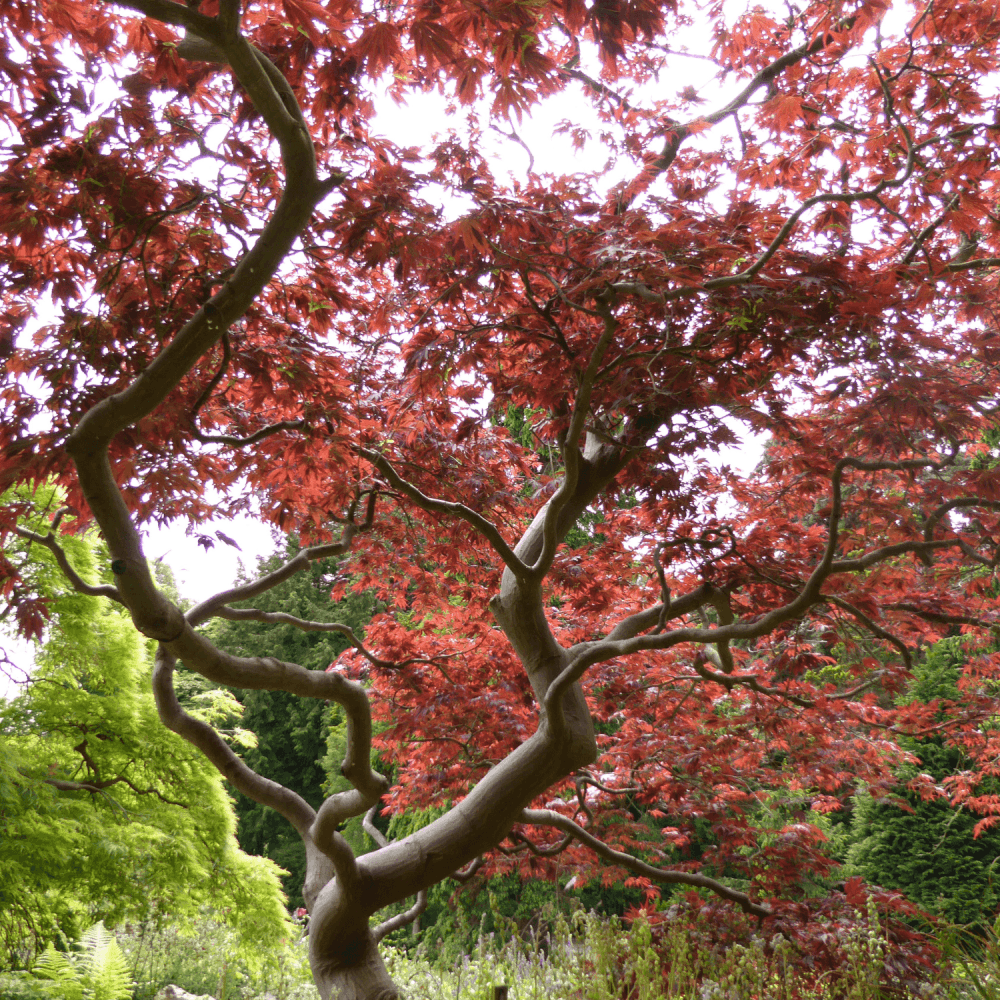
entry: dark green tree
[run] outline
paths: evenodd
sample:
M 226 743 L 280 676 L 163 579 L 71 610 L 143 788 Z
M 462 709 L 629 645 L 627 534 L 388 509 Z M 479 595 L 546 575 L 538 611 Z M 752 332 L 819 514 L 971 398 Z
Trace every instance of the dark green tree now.
M 345 721 L 340 706 L 327 707 L 320 701 L 301 698 L 280 690 L 236 692 L 244 707 L 241 725 L 256 734 L 256 746 L 241 752 L 246 763 L 258 773 L 297 792 L 316 809 L 341 780 L 338 775 L 328 777 L 322 762 L 328 753 L 328 743 L 343 744 Z M 236 608 L 252 607 L 266 616 L 278 612 L 318 624 L 338 622 L 360 634 L 376 605 L 371 595 L 350 593 L 336 603 L 329 599 L 338 567 L 335 559 L 312 563 L 307 572 L 297 574 L 251 602 L 236 602 Z M 240 656 L 267 656 L 298 663 L 313 670 L 324 670 L 351 644 L 343 633 L 318 629 L 309 632 L 288 624 L 275 624 L 251 619 L 233 620 L 216 619 L 212 625 L 212 638 L 221 648 Z M 300 836 L 279 814 L 236 792 L 237 836 L 243 851 L 271 858 L 289 873 L 283 880 L 291 908 L 303 907 L 302 886 L 305 873 L 305 850 Z M 297 552 L 297 542 L 290 540 L 285 550 L 258 561 L 255 579 L 272 571 Z
M 1000 828 L 993 827 L 974 837 L 974 828 L 982 817 L 963 807 L 953 807 L 945 797 L 926 800 L 906 783 L 918 774 L 929 774 L 940 787 L 944 779 L 970 766 L 960 748 L 945 745 L 940 737 L 917 739 L 901 739 L 901 744 L 919 758 L 919 763 L 903 768 L 893 797 L 876 799 L 864 791 L 855 797 L 852 824 L 852 844 L 848 853 L 848 869 L 870 882 L 903 892 L 907 897 L 927 911 L 978 932 L 992 922 L 1000 905 Z M 965 662 L 961 636 L 939 640 L 914 669 L 914 680 L 906 700 L 954 702 L 962 698 L 957 682 Z

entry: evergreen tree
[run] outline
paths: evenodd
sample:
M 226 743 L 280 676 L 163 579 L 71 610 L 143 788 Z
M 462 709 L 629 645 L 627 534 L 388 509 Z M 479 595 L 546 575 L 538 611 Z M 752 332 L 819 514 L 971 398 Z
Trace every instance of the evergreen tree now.
M 911 900 L 929 912 L 978 931 L 992 922 L 1000 903 L 997 878 L 1000 873 L 1000 827 L 987 828 L 977 839 L 973 830 L 981 817 L 965 808 L 951 806 L 946 797 L 924 800 L 919 793 L 906 787 L 906 781 L 920 773 L 930 774 L 939 787 L 944 779 L 970 766 L 960 748 L 945 745 L 940 737 L 901 740 L 901 744 L 919 758 L 919 763 L 901 769 L 894 798 L 875 799 L 865 791 L 855 796 L 848 864 L 850 873 L 862 875 L 867 881 L 903 892 Z M 961 697 L 957 682 L 965 663 L 961 636 L 938 641 L 915 668 L 908 699 L 929 703 L 935 700 L 956 701 Z

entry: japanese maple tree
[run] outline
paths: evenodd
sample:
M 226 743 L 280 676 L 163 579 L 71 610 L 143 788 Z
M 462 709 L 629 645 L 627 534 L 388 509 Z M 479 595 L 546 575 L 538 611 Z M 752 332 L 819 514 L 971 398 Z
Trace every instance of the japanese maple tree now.
M 800 873 L 828 865 L 805 809 L 836 809 L 858 779 L 886 788 L 901 757 L 892 735 L 940 732 L 977 762 L 947 791 L 995 822 L 1000 806 L 976 787 L 998 758 L 995 571 L 1000 555 L 998 270 L 1000 266 L 1000 7 L 995 0 L 814 0 L 765 7 L 634 0 L 191 1 L 3 0 L 0 51 L 3 128 L 0 485 L 56 482 L 68 499 L 46 534 L 19 525 L 27 504 L 10 501 L 0 527 L 53 549 L 75 587 L 125 605 L 139 631 L 159 642 L 154 688 L 162 722 L 192 742 L 246 795 L 281 812 L 305 841 L 312 967 L 323 1000 L 396 997 L 376 944 L 421 907 L 370 927 L 372 914 L 508 850 L 584 873 L 600 861 L 646 885 L 700 886 L 757 915 L 798 913 Z M 212 728 L 182 712 L 171 683 L 178 662 L 218 683 L 337 701 L 351 722 L 343 773 L 352 786 L 314 809 L 295 793 L 253 773 Z M 290 615 L 233 607 L 333 553 L 345 556 L 335 590 L 374 589 L 387 609 L 329 672 L 226 653 L 197 628 L 214 617 L 290 622 Z M 246 510 L 301 536 L 306 546 L 282 569 L 181 612 L 155 588 L 142 548 L 142 525 L 185 519 L 192 525 Z M 588 154 L 588 171 L 518 174 L 491 152 L 496 128 L 523 159 L 519 122 L 556 100 L 569 119 L 560 128 Z M 387 87 L 390 99 L 437 91 L 451 104 L 450 132 L 414 149 L 377 133 L 374 96 Z M 951 632 L 968 635 L 960 701 L 906 704 L 900 696 L 922 647 Z M 450 803 L 439 819 L 403 840 L 356 858 L 337 827 L 381 805 L 390 809 Z M 64 556 L 59 535 L 95 520 L 112 554 L 113 582 L 84 581 Z M 44 628 L 45 604 L 7 559 L 2 594 L 27 635 Z M 371 768 L 372 715 L 387 721 L 379 749 L 395 766 L 394 785 Z M 765 836 L 753 811 L 779 799 L 800 809 Z M 765 452 L 753 475 L 732 472 L 724 456 L 762 442 Z M 688 83 L 694 70 L 717 75 L 708 95 Z M 695 855 L 686 852 L 698 822 L 713 833 Z

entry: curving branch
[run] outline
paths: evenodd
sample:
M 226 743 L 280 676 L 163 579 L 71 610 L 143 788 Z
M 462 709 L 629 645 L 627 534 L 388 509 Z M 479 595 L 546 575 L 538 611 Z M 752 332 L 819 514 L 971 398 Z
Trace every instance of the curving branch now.
M 403 479 L 384 456 L 368 448 L 360 448 L 358 453 L 383 474 L 393 488 L 406 496 L 420 508 L 430 513 L 456 516 L 468 523 L 486 539 L 508 568 L 520 579 L 530 575 L 530 570 L 515 554 L 494 524 L 464 504 L 429 497 L 412 484 Z
M 630 639 L 659 625 L 664 609 L 664 604 L 659 604 L 631 615 L 617 624 L 604 638 L 609 641 L 618 641 Z M 679 597 L 671 597 L 668 617 L 664 619 L 663 625 L 668 621 L 683 617 L 696 611 L 710 601 L 712 586 L 708 584 L 703 584 L 697 589 Z M 570 647 L 569 656 L 573 657 L 583 643 Z
M 412 923 L 426 910 L 428 898 L 427 889 L 421 889 L 417 895 L 415 903 L 405 911 L 386 920 L 375 927 L 372 931 L 372 936 L 377 944 L 388 934 Z
M 779 57 L 758 72 L 730 102 L 715 111 L 699 117 L 690 123 L 674 125 L 670 129 L 662 152 L 647 170 L 654 176 L 667 170 L 674 161 L 684 141 L 702 129 L 704 123 L 715 125 L 738 113 L 761 88 L 772 86 L 781 73 L 808 57 L 819 53 L 836 39 L 832 31 L 825 31 L 813 39 Z M 848 19 L 838 26 L 840 30 L 850 29 L 854 19 Z
M 246 447 L 286 430 L 300 430 L 306 426 L 306 422 L 303 418 L 295 420 L 283 420 L 266 426 L 246 436 L 241 436 L 221 434 L 207 434 L 192 426 L 192 436 L 201 443 L 210 444 L 222 444 L 234 447 Z
M 765 696 L 780 698 L 804 708 L 812 707 L 814 702 L 810 700 L 778 688 L 774 688 L 762 685 L 756 676 L 747 674 L 736 674 L 709 670 L 705 665 L 705 652 L 696 655 L 691 666 L 702 679 L 720 684 L 728 691 L 732 691 L 733 687 L 740 686 Z
M 966 260 L 950 262 L 944 266 L 944 271 L 951 273 L 974 269 L 1000 267 L 1000 257 L 989 257 L 985 258 L 977 258 Z
M 342 892 L 349 899 L 357 896 L 361 885 L 360 873 L 353 850 L 337 828 L 343 821 L 363 811 L 368 799 L 355 789 L 331 796 L 322 804 L 308 832 L 309 838 L 316 849 L 328 859 L 332 865 Z
M 218 370 L 209 381 L 192 407 L 190 418 L 193 426 L 200 410 L 208 400 L 227 372 L 231 359 L 231 339 L 227 330 L 220 338 L 222 350 L 222 359 Z
M 370 807 L 363 817 L 362 823 L 362 827 L 365 832 L 380 849 L 388 846 L 390 842 L 385 836 L 374 824 L 374 818 L 378 808 L 377 803 Z
M 576 780 L 580 785 L 589 785 L 610 794 L 617 795 L 635 794 L 643 790 L 638 786 L 629 786 L 615 787 L 606 785 L 599 780 L 588 773 L 585 772 L 577 775 Z
M 633 856 L 617 850 L 595 837 L 574 821 L 552 810 L 523 809 L 520 818 L 521 822 L 532 825 L 547 825 L 561 830 L 569 837 L 577 840 L 595 852 L 601 858 L 646 878 L 666 884 L 680 884 L 707 889 L 740 906 L 745 912 L 761 917 L 770 915 L 771 911 L 766 905 L 754 902 L 748 895 L 725 885 L 707 876 L 656 868 Z
M 129 8 L 161 22 L 177 26 L 208 40 L 221 42 L 222 36 L 215 19 L 199 12 L 197 8 L 165 0 L 114 0 L 115 5 Z
M 662 633 L 635 634 L 619 639 L 608 638 L 577 644 L 569 650 L 569 661 L 544 695 L 544 710 L 557 717 L 562 697 L 568 688 L 579 680 L 590 666 L 624 655 L 655 650 L 662 651 L 684 643 L 718 644 L 758 638 L 771 632 L 782 624 L 802 616 L 813 606 L 828 599 L 820 593 L 823 583 L 834 574 L 860 571 L 903 554 L 912 553 L 929 560 L 938 549 L 958 548 L 965 554 L 985 561 L 961 538 L 931 539 L 934 528 L 947 511 L 959 507 L 985 506 L 989 509 L 1000 509 L 1000 501 L 978 501 L 974 498 L 961 498 L 942 504 L 926 522 L 924 541 L 910 541 L 884 546 L 856 558 L 836 560 L 843 501 L 842 482 L 845 470 L 869 471 L 941 470 L 954 462 L 957 448 L 940 460 L 910 459 L 893 462 L 864 460 L 846 457 L 837 462 L 832 473 L 830 511 L 827 521 L 827 540 L 822 557 L 806 581 L 788 603 L 773 609 L 750 622 L 735 622 L 712 629 L 685 627 Z M 716 673 L 707 669 L 697 656 L 693 667 L 706 679 L 715 681 L 730 689 L 732 684 L 741 684 L 768 696 L 781 696 L 800 704 L 807 703 L 777 689 L 764 688 L 750 675 Z M 630 619 L 638 624 L 649 621 L 652 612 L 648 611 Z M 713 599 L 709 590 L 705 602 Z
M 55 532 L 61 520 L 63 511 L 58 511 L 52 523 L 52 530 L 43 535 L 21 526 L 15 526 L 14 532 L 25 540 L 39 544 L 49 549 L 53 554 L 60 569 L 75 591 L 88 595 L 106 597 L 120 604 L 124 604 L 122 597 L 117 588 L 107 584 L 93 585 L 83 580 L 72 566 L 65 551 L 56 539 Z
M 349 551 L 356 534 L 370 530 L 373 524 L 377 492 L 373 490 L 364 490 L 351 503 L 340 541 L 315 545 L 302 549 L 291 559 L 277 569 L 255 581 L 225 590 L 207 599 L 188 611 L 185 617 L 190 626 L 196 626 L 215 616 L 222 616 L 221 610 L 233 601 L 251 600 L 272 589 L 306 568 L 311 562 L 344 554 Z M 358 506 L 362 498 L 367 495 L 365 519 L 360 524 L 355 521 Z
M 39 780 L 61 791 L 85 791 L 96 794 L 103 794 L 106 789 L 118 784 L 124 784 L 138 796 L 151 795 L 166 804 L 188 809 L 189 805 L 183 802 L 171 799 L 162 794 L 158 789 L 152 788 L 143 789 L 138 787 L 127 778 L 123 776 L 119 776 L 113 779 L 81 782 L 46 777 Z M 31 776 L 21 771 L 26 776 Z
M 901 639 L 880 626 L 876 622 L 854 605 L 842 598 L 831 595 L 826 595 L 824 600 L 848 612 L 870 632 L 877 637 L 891 644 L 899 651 L 908 670 L 912 670 L 912 657 L 909 649 Z
M 255 801 L 273 808 L 290 822 L 301 835 L 306 835 L 315 817 L 315 812 L 303 798 L 293 791 L 254 772 L 240 759 L 211 726 L 187 714 L 181 707 L 174 689 L 172 676 L 178 660 L 162 643 L 156 652 L 152 683 L 153 691 L 161 723 L 201 751 L 232 785 L 245 795 Z
M 924 541 L 931 541 L 937 527 L 946 516 L 953 510 L 964 510 L 977 508 L 996 511 L 1000 511 L 1000 501 L 987 499 L 979 497 L 954 497 L 943 503 L 930 514 L 924 525 Z
M 102 787 L 92 783 L 74 781 L 52 778 L 39 779 L 43 783 L 61 791 L 84 791 L 95 794 L 100 794 L 104 791 Z M 26 777 L 32 777 L 23 770 L 19 769 L 20 773 Z
M 485 862 L 484 856 L 479 856 L 463 868 L 451 873 L 449 877 L 463 884 L 472 879 Z
M 539 582 L 549 570 L 561 540 L 560 523 L 563 512 L 577 492 L 583 459 L 579 445 L 590 413 L 590 401 L 602 359 L 613 339 L 618 326 L 611 310 L 611 298 L 606 296 L 599 301 L 600 313 L 604 322 L 604 329 L 593 350 L 587 366 L 580 380 L 569 425 L 561 445 L 564 468 L 563 478 L 555 493 L 545 506 L 541 530 L 541 548 L 535 560 L 528 569 L 529 577 Z
M 354 699 L 350 707 L 343 701 L 337 700 L 345 709 L 347 720 L 347 748 L 340 772 L 354 787 L 349 790 L 335 793 L 323 801 L 309 834 L 317 848 L 331 860 L 345 893 L 355 894 L 361 882 L 355 857 L 348 843 L 337 830 L 340 824 L 373 808 L 389 786 L 388 779 L 371 768 L 371 720 L 367 694 L 362 686 L 347 681 L 351 686 Z
M 554 857 L 564 852 L 574 839 L 573 835 L 567 834 L 555 844 L 547 846 L 541 846 L 533 842 L 527 836 L 520 832 L 514 831 L 508 835 L 509 839 L 520 844 L 533 855 L 539 857 Z M 516 848 L 508 853 L 514 853 L 520 848 Z
M 232 12 L 213 20 L 192 8 L 164 0 L 132 0 L 123 4 L 148 16 L 176 25 L 222 50 L 237 79 L 276 140 L 285 170 L 285 185 L 279 202 L 253 246 L 241 258 L 216 291 L 162 348 L 145 369 L 122 390 L 99 401 L 85 413 L 67 439 L 66 448 L 76 466 L 83 493 L 107 541 L 117 572 L 119 593 L 139 631 L 161 642 L 179 639 L 187 627 L 182 614 L 156 589 L 143 554 L 141 540 L 116 482 L 108 454 L 109 443 L 121 431 L 153 412 L 263 291 L 309 221 L 315 207 L 332 185 L 343 181 L 346 175 L 338 174 L 323 182 L 318 178 L 313 144 L 288 82 L 267 58 L 241 37 Z
M 920 151 L 927 147 L 967 136 L 976 130 L 976 126 L 964 125 L 959 129 L 915 143 L 909 130 L 896 110 L 887 81 L 874 59 L 868 60 L 882 90 L 886 127 L 902 133 L 907 158 L 895 177 L 884 177 L 862 190 L 819 193 L 804 200 L 787 218 L 771 241 L 748 266 L 732 274 L 721 275 L 698 284 L 685 284 L 663 291 L 632 281 L 616 282 L 611 287 L 615 291 L 636 296 L 647 302 L 660 304 L 691 295 L 750 283 L 784 245 L 803 217 L 812 209 L 822 204 L 872 202 L 898 217 L 882 200 L 882 194 L 902 187 L 912 179 Z M 762 87 L 772 87 L 780 74 L 803 59 L 822 51 L 836 38 L 832 31 L 827 31 L 775 60 L 756 74 L 736 97 L 721 108 L 686 123 L 668 122 L 667 136 L 663 150 L 642 172 L 648 182 L 670 168 L 686 139 L 732 116 L 745 147 L 738 113 Z M 965 253 L 960 253 L 936 273 L 930 260 L 928 266 L 932 277 L 939 278 L 966 270 L 1000 267 L 1000 257 L 971 258 Z M 916 236 L 900 264 L 906 267 L 939 224 L 939 219 Z M 834 127 L 842 131 L 861 131 L 834 118 Z M 847 19 L 838 27 L 849 28 L 854 19 Z M 975 252 L 974 242 L 968 252 Z
M 950 614 L 922 608 L 915 604 L 909 603 L 890 603 L 882 606 L 890 610 L 905 611 L 929 622 L 947 625 L 968 625 L 995 630 L 1000 628 L 1000 621 L 983 619 L 974 616 Z
M 273 808 L 293 825 L 305 842 L 329 860 L 344 892 L 350 894 L 358 890 L 359 876 L 356 860 L 350 847 L 336 827 L 347 818 L 361 813 L 385 791 L 389 782 L 370 767 L 371 720 L 365 689 L 336 674 L 319 674 L 333 683 L 319 684 L 329 689 L 325 695 L 343 705 L 347 718 L 347 752 L 340 771 L 355 787 L 328 797 L 317 812 L 295 792 L 254 772 L 231 749 L 213 728 L 185 713 L 177 700 L 171 679 L 177 658 L 165 644 L 159 644 L 153 675 L 153 690 L 161 721 L 201 751 L 234 787 L 255 801 Z M 306 674 L 314 673 L 292 664 L 280 664 Z
M 267 612 L 256 609 L 237 609 L 224 605 L 215 612 L 217 617 L 235 621 L 255 621 L 267 624 L 287 624 L 304 631 L 336 632 L 347 637 L 351 645 L 374 666 L 387 670 L 397 670 L 412 664 L 435 664 L 447 659 L 456 654 L 444 654 L 428 657 L 412 657 L 399 661 L 390 661 L 379 658 L 366 648 L 351 627 L 340 623 L 330 623 L 304 620 L 283 612 Z
M 717 588 L 713 588 L 712 597 L 713 604 L 719 617 L 719 622 L 723 627 L 733 624 L 735 620 L 730 601 L 730 596 L 728 592 Z M 720 662 L 720 666 L 724 673 L 732 674 L 735 667 L 729 641 L 724 639 L 715 644 Z

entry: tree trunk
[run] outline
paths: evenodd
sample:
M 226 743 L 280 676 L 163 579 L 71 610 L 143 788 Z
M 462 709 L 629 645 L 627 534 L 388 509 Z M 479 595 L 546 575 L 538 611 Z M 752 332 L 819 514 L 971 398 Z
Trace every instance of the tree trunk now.
M 536 732 L 482 778 L 464 800 L 435 821 L 406 838 L 357 859 L 357 884 L 347 888 L 336 877 L 323 884 L 330 866 L 317 851 L 310 859 L 307 892 L 310 908 L 310 962 L 322 1000 L 394 1000 L 399 994 L 379 955 L 367 921 L 374 912 L 437 883 L 499 843 L 531 802 L 558 781 L 597 758 L 597 746 L 590 712 L 581 686 L 574 682 L 564 694 L 558 733 L 543 709 Z M 540 709 L 549 686 L 566 666 L 568 653 L 554 639 L 543 610 L 540 583 L 517 580 L 508 570 L 490 608 L 517 652 L 533 686 Z M 589 438 L 576 491 L 562 510 L 557 530 L 563 536 L 595 494 L 614 477 L 624 460 L 619 452 Z M 523 535 L 517 549 L 518 556 L 530 563 L 541 550 L 545 507 Z
M 366 927 L 363 932 L 355 937 L 343 940 L 336 957 L 316 955 L 310 943 L 310 960 L 314 979 L 322 1000 L 399 1000 L 400 992 L 389 975 L 372 934 Z

